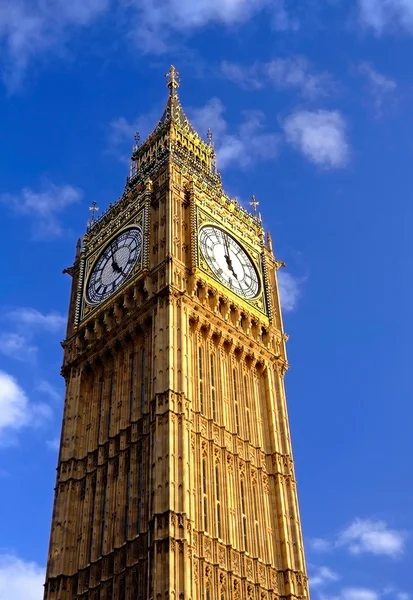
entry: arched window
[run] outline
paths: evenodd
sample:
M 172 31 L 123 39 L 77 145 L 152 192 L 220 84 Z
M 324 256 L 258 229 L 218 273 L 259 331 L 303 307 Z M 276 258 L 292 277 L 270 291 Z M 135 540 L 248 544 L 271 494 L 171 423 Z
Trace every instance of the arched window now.
M 246 420 L 247 440 L 251 442 L 251 435 L 250 414 L 250 409 L 249 394 L 247 377 L 248 376 L 244 375 L 244 390 L 246 409 Z
M 222 540 L 222 535 L 221 512 L 221 503 L 220 480 L 220 475 L 218 462 L 215 467 L 215 478 L 216 496 L 215 501 L 216 499 L 216 508 L 217 530 L 217 537 Z
M 259 525 L 258 499 L 258 495 L 257 484 L 253 482 L 253 494 L 254 516 L 255 531 L 256 539 L 256 549 L 257 555 L 261 558 L 260 544 Z
M 134 351 L 130 356 L 130 360 L 129 371 L 130 375 L 129 388 L 129 406 L 130 420 L 132 420 L 133 409 L 134 403 L 134 398 L 135 388 L 134 390 L 136 375 L 136 355 Z
M 238 436 L 240 433 L 239 410 L 238 394 L 237 381 L 236 371 L 234 368 L 233 371 L 233 380 L 234 398 L 235 418 L 236 432 Z
M 206 458 L 203 458 L 202 463 L 202 494 L 203 516 L 203 528 L 206 533 L 208 530 L 208 508 L 207 503 L 208 505 L 207 490 L 207 465 Z
M 244 551 L 248 551 L 247 525 L 246 506 L 245 493 L 244 482 L 243 478 L 241 478 L 240 486 L 241 492 L 241 511 L 242 525 L 243 541 Z
M 203 372 L 203 365 L 202 358 L 203 360 L 202 351 L 202 347 L 200 346 L 198 350 L 198 365 L 199 387 L 199 406 L 201 414 L 204 414 L 204 393 Z
M 107 426 L 107 437 L 109 440 L 110 436 L 110 435 L 112 411 L 115 400 L 115 396 L 116 386 L 115 387 L 116 379 L 116 373 L 113 367 L 110 382 L 109 405 L 108 417 Z
M 140 412 L 141 412 L 140 416 L 142 417 L 144 412 L 145 402 L 145 350 L 144 345 L 141 350 L 141 376 L 140 405 L 141 403 Z
M 215 422 L 216 420 L 216 398 L 215 377 L 215 373 L 214 354 L 211 353 L 210 358 L 210 374 L 211 396 L 211 400 L 212 418 Z

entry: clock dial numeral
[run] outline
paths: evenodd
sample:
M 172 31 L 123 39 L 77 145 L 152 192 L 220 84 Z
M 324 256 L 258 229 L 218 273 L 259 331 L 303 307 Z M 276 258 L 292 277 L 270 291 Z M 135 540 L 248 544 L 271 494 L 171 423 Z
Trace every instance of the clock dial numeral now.
M 255 298 L 258 294 L 260 289 L 259 279 L 255 268 L 250 258 L 243 248 L 230 235 L 220 228 L 209 225 L 203 227 L 199 233 L 199 242 L 202 253 L 206 261 L 216 277 L 228 287 L 241 296 L 247 299 Z
M 134 227 L 123 232 L 116 238 L 109 243 L 102 252 L 94 266 L 88 281 L 87 290 L 87 300 L 91 303 L 98 303 L 103 301 L 116 291 L 124 282 L 127 279 L 135 265 L 139 262 L 142 252 L 142 232 L 140 228 Z

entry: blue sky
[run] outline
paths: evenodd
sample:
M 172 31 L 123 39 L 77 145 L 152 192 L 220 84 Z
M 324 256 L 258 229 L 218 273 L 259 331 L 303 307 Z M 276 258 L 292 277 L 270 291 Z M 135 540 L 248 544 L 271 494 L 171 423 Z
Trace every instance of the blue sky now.
M 0 222 L 3 257 L 0 263 L 0 537 L 0 600 L 40 600 L 47 552 L 63 394 L 59 372 L 70 281 L 61 271 L 72 263 L 77 238 L 83 234 L 93 199 L 104 209 L 122 194 L 135 130 L 145 136 L 160 116 L 166 99 L 164 74 L 173 62 L 182 74 L 181 99 L 194 124 L 202 134 L 212 128 L 225 190 L 247 206 L 252 193 L 258 197 L 266 229 L 272 232 L 277 257 L 288 264 L 281 276 L 290 366 L 287 381 L 289 406 L 307 558 L 313 597 L 319 600 L 409 600 L 413 592 L 412 561 L 413 500 L 411 423 L 413 418 L 411 278 L 413 205 L 413 70 L 413 0 L 161 0 L 0 0 Z

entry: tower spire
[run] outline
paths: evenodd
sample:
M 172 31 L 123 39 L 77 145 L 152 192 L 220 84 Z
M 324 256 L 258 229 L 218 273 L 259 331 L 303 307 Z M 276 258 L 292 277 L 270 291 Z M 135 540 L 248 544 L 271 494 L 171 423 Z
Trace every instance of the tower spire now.
M 174 97 L 178 93 L 175 91 L 179 88 L 180 84 L 180 80 L 179 73 L 175 67 L 174 65 L 171 65 L 169 70 L 168 73 L 167 72 L 165 76 L 167 79 L 167 87 L 169 88 L 170 92 L 170 96 Z

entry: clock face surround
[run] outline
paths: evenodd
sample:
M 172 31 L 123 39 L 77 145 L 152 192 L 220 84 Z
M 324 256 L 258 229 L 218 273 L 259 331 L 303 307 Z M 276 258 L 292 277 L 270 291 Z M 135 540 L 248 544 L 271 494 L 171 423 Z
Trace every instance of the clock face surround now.
M 221 228 L 210 225 L 204 225 L 199 232 L 199 243 L 201 251 L 208 265 L 217 279 L 239 296 L 246 299 L 252 299 L 258 296 L 260 289 L 259 278 L 255 266 L 245 250 L 231 235 Z
M 123 231 L 109 242 L 99 256 L 93 267 L 88 280 L 86 293 L 87 301 L 91 304 L 96 304 L 105 300 L 115 292 L 126 280 L 134 267 L 140 259 L 142 252 L 142 245 L 143 237 L 141 227 L 132 227 Z

